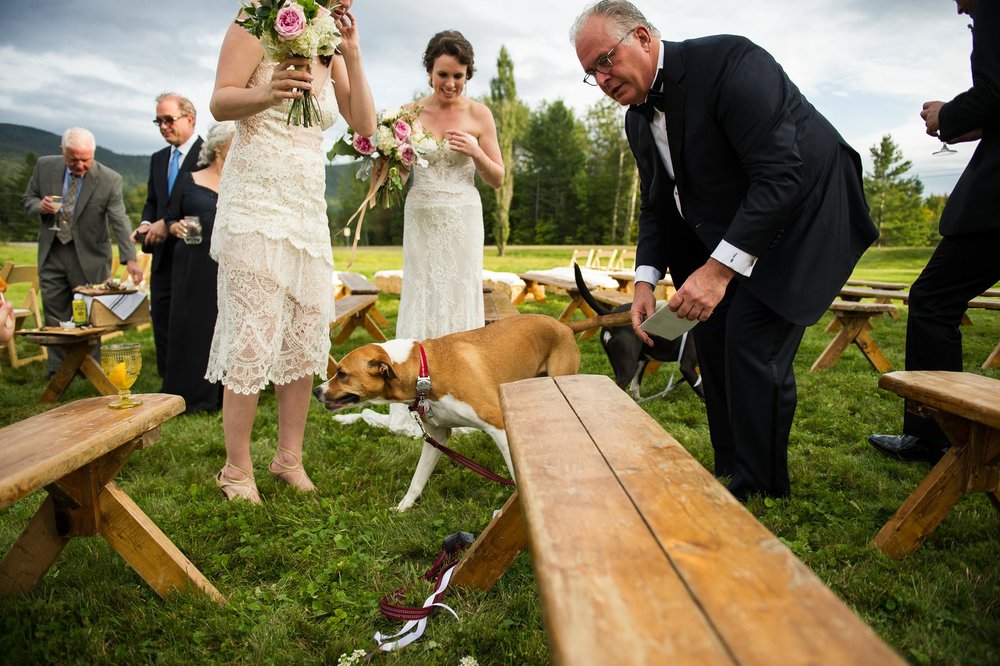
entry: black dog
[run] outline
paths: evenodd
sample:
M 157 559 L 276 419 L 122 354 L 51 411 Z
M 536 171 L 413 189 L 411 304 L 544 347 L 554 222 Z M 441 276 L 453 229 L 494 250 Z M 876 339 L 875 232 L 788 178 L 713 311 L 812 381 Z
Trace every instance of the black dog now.
M 617 385 L 630 393 L 635 400 L 640 400 L 640 384 L 647 366 L 651 362 L 679 362 L 679 371 L 699 397 L 704 401 L 704 392 L 701 382 L 693 336 L 689 334 L 672 341 L 658 336 L 651 336 L 654 342 L 652 347 L 643 343 L 630 326 L 602 327 L 601 342 L 613 369 Z M 611 310 L 595 299 L 583 279 L 579 266 L 574 264 L 575 280 L 583 300 L 599 315 L 630 310 L 630 305 L 623 305 Z

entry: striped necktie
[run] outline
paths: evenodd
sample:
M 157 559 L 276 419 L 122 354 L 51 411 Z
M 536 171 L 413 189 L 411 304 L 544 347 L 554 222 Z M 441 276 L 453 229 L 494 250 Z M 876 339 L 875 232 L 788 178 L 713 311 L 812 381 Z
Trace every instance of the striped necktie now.
M 71 226 L 73 219 L 76 199 L 80 178 L 70 174 L 70 182 L 59 213 L 59 229 L 56 235 L 58 239 L 61 243 L 66 244 L 73 240 Z

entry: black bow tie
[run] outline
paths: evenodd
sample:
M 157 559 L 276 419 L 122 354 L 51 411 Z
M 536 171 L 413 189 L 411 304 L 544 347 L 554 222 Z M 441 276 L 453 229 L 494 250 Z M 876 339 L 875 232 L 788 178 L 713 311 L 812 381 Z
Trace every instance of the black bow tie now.
M 665 112 L 665 96 L 663 90 L 663 70 L 660 68 L 645 101 L 634 108 L 650 123 L 654 116 L 653 112 L 654 108 L 658 109 L 662 112 Z

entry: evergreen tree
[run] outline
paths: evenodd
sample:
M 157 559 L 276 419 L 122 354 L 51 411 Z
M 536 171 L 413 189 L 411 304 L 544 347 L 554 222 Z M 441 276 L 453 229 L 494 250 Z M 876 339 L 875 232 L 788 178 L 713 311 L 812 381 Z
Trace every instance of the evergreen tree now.
M 500 151 L 505 170 L 504 179 L 500 187 L 494 190 L 494 205 L 491 211 L 493 241 L 496 245 L 499 256 L 503 256 L 510 234 L 510 211 L 515 182 L 515 148 L 519 134 L 525 123 L 528 113 L 527 107 L 517 97 L 513 68 L 513 63 L 505 46 L 501 46 L 497 62 L 497 77 L 490 80 L 490 95 L 484 101 L 491 110 L 495 120 Z
M 580 243 L 579 212 L 583 194 L 587 188 L 585 166 L 588 147 L 586 131 L 561 99 L 551 103 L 543 103 L 539 110 L 531 114 L 525 138 L 525 169 L 515 176 L 516 189 L 515 196 L 518 224 L 512 226 L 512 235 L 518 242 L 541 244 Z
M 905 176 L 912 166 L 912 162 L 904 159 L 902 152 L 892 139 L 891 135 L 883 135 L 880 143 L 871 147 L 870 152 L 873 162 L 872 172 L 864 176 L 864 189 L 870 205 L 872 218 L 880 233 L 878 244 L 882 246 L 922 246 L 927 244 L 926 217 L 923 212 L 923 185 L 917 176 Z
M 39 221 L 37 217 L 29 216 L 22 206 L 21 201 L 38 158 L 34 152 L 27 152 L 24 158 L 24 162 L 11 168 L 0 176 L 0 239 L 7 241 L 36 241 L 39 229 Z

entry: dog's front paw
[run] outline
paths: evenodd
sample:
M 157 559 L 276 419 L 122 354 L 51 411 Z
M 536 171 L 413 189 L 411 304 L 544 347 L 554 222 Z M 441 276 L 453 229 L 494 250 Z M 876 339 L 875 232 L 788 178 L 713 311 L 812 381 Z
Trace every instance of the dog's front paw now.
M 417 498 L 406 495 L 394 509 L 399 512 L 404 512 L 413 506 Z

